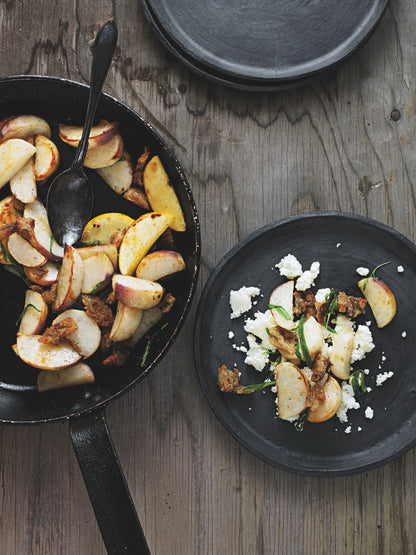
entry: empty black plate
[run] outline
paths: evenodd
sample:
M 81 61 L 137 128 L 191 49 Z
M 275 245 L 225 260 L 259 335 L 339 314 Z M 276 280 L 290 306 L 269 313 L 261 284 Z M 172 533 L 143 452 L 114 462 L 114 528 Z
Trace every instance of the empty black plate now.
M 195 331 L 195 356 L 197 372 L 203 391 L 212 409 L 222 423 L 240 443 L 263 460 L 281 469 L 307 475 L 347 475 L 370 469 L 392 460 L 416 443 L 416 375 L 413 349 L 416 339 L 414 322 L 416 311 L 416 247 L 411 241 L 396 231 L 382 224 L 359 216 L 331 212 L 304 214 L 271 224 L 252 234 L 227 253 L 207 281 L 198 309 Z M 306 423 L 303 432 L 296 431 L 293 425 L 276 418 L 275 394 L 269 389 L 248 395 L 225 394 L 220 392 L 217 385 L 218 366 L 225 364 L 231 368 L 235 363 L 242 374 L 242 384 L 259 383 L 267 377 L 244 363 L 244 354 L 235 350 L 232 345 L 244 343 L 243 317 L 230 320 L 229 292 L 245 285 L 259 286 L 264 297 L 258 297 L 258 303 L 250 313 L 267 310 L 269 293 L 284 280 L 274 266 L 288 253 L 294 254 L 306 270 L 314 260 L 320 261 L 321 271 L 315 287 L 329 287 L 351 294 L 359 294 L 357 267 L 364 266 L 371 269 L 384 262 L 391 262 L 379 270 L 377 275 L 388 284 L 395 294 L 397 302 L 397 315 L 386 328 L 377 329 L 369 306 L 359 322 L 372 321 L 371 328 L 376 348 L 354 367 L 371 369 L 365 381 L 373 390 L 360 398 L 361 409 L 348 411 L 349 422 L 343 425 L 336 417 L 321 424 Z M 395 375 L 380 387 L 376 387 L 376 374 L 391 370 Z M 369 405 L 374 411 L 373 419 L 366 419 L 364 412 Z M 397 266 L 404 266 L 404 272 L 397 272 Z M 233 339 L 228 338 L 229 330 L 234 333 Z M 344 433 L 349 425 L 352 432 Z
M 245 89 L 258 90 L 272 90 L 299 85 L 318 73 L 333 67 L 355 52 L 369 36 L 379 21 L 389 0 L 347 0 L 265 0 L 256 2 L 244 0 L 210 0 L 196 3 L 192 0 L 142 0 L 145 15 L 166 47 L 185 64 L 198 73 L 222 83 Z

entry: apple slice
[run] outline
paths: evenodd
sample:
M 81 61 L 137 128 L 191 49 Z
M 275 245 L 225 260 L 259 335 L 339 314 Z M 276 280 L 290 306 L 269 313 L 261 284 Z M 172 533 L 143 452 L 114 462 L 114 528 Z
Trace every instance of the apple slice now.
M 324 329 L 314 317 L 310 316 L 304 324 L 304 334 L 305 342 L 309 353 L 309 357 L 313 362 L 318 352 L 320 352 L 323 346 L 324 342 Z
M 29 289 L 26 291 L 25 298 L 25 302 L 19 327 L 18 334 L 31 335 L 40 334 L 46 322 L 48 311 L 48 307 L 40 293 Z
M 333 338 L 333 345 L 329 357 L 329 359 L 332 364 L 331 370 L 332 374 L 342 380 L 346 380 L 349 378 L 351 370 L 351 357 L 354 346 L 354 341 L 355 331 L 346 329 L 340 333 L 336 333 Z
M 112 281 L 115 298 L 127 306 L 139 309 L 148 309 L 158 305 L 162 298 L 164 290 L 162 286 L 158 283 L 130 276 L 115 274 Z
M 87 358 L 93 354 L 99 347 L 101 339 L 101 332 L 99 327 L 95 321 L 87 315 L 85 311 L 76 309 L 68 309 L 60 314 L 54 319 L 53 324 L 58 323 L 68 317 L 72 318 L 76 323 L 79 329 L 67 336 L 68 341 L 72 344 L 75 349 L 81 354 L 83 358 Z
M 129 339 L 127 343 L 130 347 L 134 348 L 135 346 L 146 334 L 149 331 L 162 319 L 163 315 L 162 311 L 158 306 L 143 311 L 142 319 L 137 329 Z
M 373 313 L 377 326 L 380 328 L 384 327 L 392 321 L 396 313 L 396 300 L 394 294 L 384 282 L 378 278 L 374 277 L 369 277 L 359 281 L 358 286 L 367 300 Z
M 62 246 L 59 245 L 53 237 L 49 223 L 46 209 L 40 201 L 37 200 L 26 205 L 24 211 L 24 217 L 33 219 L 35 222 L 34 233 L 31 239 L 32 244 L 48 259 L 62 259 L 64 254 L 64 250 Z
M 138 219 L 130 226 L 125 234 L 119 249 L 119 266 L 121 274 L 130 275 L 136 270 L 138 264 L 155 242 L 169 226 L 172 220 L 172 216 L 168 214 L 156 212 L 150 212 L 145 214 Z
M 43 265 L 46 261 L 46 257 L 37 250 L 27 241 L 17 233 L 14 233 L 9 236 L 7 243 L 7 250 L 14 260 L 23 266 L 32 267 L 38 267 Z
M 47 259 L 46 263 L 39 267 L 32 268 L 24 267 L 24 271 L 28 279 L 32 282 L 39 285 L 48 287 L 57 281 L 59 269 L 56 263 Z
M 116 133 L 112 139 L 106 143 L 94 148 L 89 148 L 83 164 L 89 168 L 94 169 L 103 168 L 114 164 L 122 157 L 123 149 L 123 140 L 120 134 Z
M 102 178 L 116 193 L 121 195 L 129 189 L 132 184 L 133 178 L 133 164 L 130 155 L 124 150 L 119 161 L 108 167 L 97 169 L 97 172 Z
M 89 135 L 88 146 L 91 149 L 108 143 L 118 132 L 118 122 L 109 122 L 105 120 L 101 120 L 98 125 L 92 127 Z M 63 142 L 77 148 L 81 138 L 83 130 L 83 126 L 59 125 L 58 132 L 60 138 Z
M 24 139 L 39 134 L 43 135 L 49 138 L 51 137 L 51 130 L 49 124 L 42 118 L 32 115 L 21 115 L 23 116 L 9 117 L 0 122 L 0 143 L 1 143 L 9 139 Z
M 58 149 L 53 141 L 42 135 L 36 135 L 34 143 L 36 150 L 34 165 L 35 181 L 44 181 L 52 175 L 58 168 L 60 161 L 60 157 Z
M 340 405 L 342 397 L 342 390 L 337 380 L 330 376 L 327 380 L 323 387 L 325 395 L 325 401 L 315 410 L 310 409 L 308 415 L 308 421 L 312 423 L 317 423 L 325 421 L 333 417 L 336 413 Z
M 86 224 L 81 237 L 81 242 L 91 245 L 99 245 L 110 244 L 111 238 L 114 233 L 122 232 L 129 228 L 134 222 L 133 218 L 121 213 L 104 213 L 93 218 Z
M 82 293 L 89 294 L 99 291 L 105 287 L 110 281 L 114 273 L 114 267 L 108 256 L 103 252 L 99 252 L 83 261 L 84 263 L 84 277 L 82 287 Z
M 143 175 L 143 181 L 146 194 L 149 202 L 153 210 L 171 214 L 172 220 L 170 227 L 176 231 L 185 231 L 186 225 L 181 206 L 177 197 L 175 191 L 163 166 L 158 156 L 155 156 L 149 161 L 144 170 Z
M 40 335 L 18 335 L 15 350 L 16 354 L 27 364 L 36 368 L 47 370 L 57 370 L 71 366 L 77 363 L 81 358 L 81 354 L 67 341 L 63 341 L 57 345 L 42 343 L 39 341 Z
M 20 216 L 23 205 L 16 199 L 12 196 L 8 196 L 0 201 L 0 226 L 16 222 L 18 216 Z M 10 264 L 11 262 L 5 259 L 3 253 L 3 248 L 6 253 L 7 251 L 7 239 L 1 241 L 2 248 L 0 250 L 0 263 L 5 264 Z
M 84 271 L 83 262 L 80 256 L 72 246 L 66 245 L 61 268 L 58 275 L 56 297 L 52 305 L 52 309 L 55 311 L 62 311 L 70 307 L 77 299 L 80 295 L 84 276 Z
M 134 308 L 123 304 L 122 302 L 118 302 L 116 314 L 110 334 L 110 339 L 113 341 L 124 341 L 130 338 L 138 328 L 142 319 L 144 310 Z
M 34 146 L 25 140 L 19 139 L 10 139 L 0 144 L 0 188 L 4 186 L 32 157 L 36 150 Z
M 118 258 L 118 251 L 116 246 L 112 244 L 102 244 L 89 247 L 85 247 L 77 248 L 78 253 L 84 262 L 85 261 L 98 253 L 102 253 L 106 255 L 110 260 L 115 270 L 117 268 Z
M 280 285 L 273 290 L 270 297 L 269 302 L 270 309 L 277 326 L 283 327 L 288 330 L 292 330 L 295 326 L 293 319 L 293 304 L 294 282 L 295 281 L 291 280 Z
M 26 163 L 15 175 L 10 178 L 10 189 L 15 198 L 24 203 L 29 203 L 35 201 L 37 197 L 37 188 L 35 174 L 34 161 L 32 156 Z M 28 142 L 33 145 L 33 140 Z
M 136 277 L 152 281 L 157 281 L 160 279 L 169 275 L 177 273 L 185 269 L 185 263 L 181 254 L 174 251 L 160 250 L 146 255 L 141 261 L 137 267 L 136 272 Z
M 290 418 L 297 416 L 306 408 L 306 404 L 309 388 L 306 378 L 301 370 L 296 366 L 289 362 L 284 362 L 277 365 L 274 371 L 277 390 L 278 406 L 278 416 L 283 419 Z
M 79 362 L 73 366 L 52 372 L 47 370 L 41 370 L 38 375 L 37 382 L 38 391 L 40 392 L 74 386 L 94 383 L 95 379 L 94 375 L 90 367 L 85 362 Z

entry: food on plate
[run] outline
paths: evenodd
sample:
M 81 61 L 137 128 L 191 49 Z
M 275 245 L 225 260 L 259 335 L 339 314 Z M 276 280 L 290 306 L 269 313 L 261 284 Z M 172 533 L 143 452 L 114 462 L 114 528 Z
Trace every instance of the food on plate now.
M 150 332 L 174 306 L 175 298 L 169 291 L 169 277 L 186 269 L 183 257 L 176 249 L 174 233 L 185 229 L 181 207 L 159 158 L 151 155 L 148 147 L 139 157 L 134 171 L 131 157 L 125 148 L 123 138 L 117 122 L 102 121 L 91 129 L 88 152 L 84 165 L 96 169 L 104 184 L 131 202 L 137 211 L 136 219 L 119 212 L 100 214 L 88 221 L 78 245 L 61 247 L 54 239 L 44 204 L 38 196 L 37 186 L 47 183 L 60 164 L 59 139 L 75 148 L 78 144 L 82 133 L 82 127 L 61 124 L 58 129 L 58 141 L 54 143 L 49 123 L 37 116 L 13 116 L 0 122 L 0 188 L 9 184 L 11 192 L 0 201 L 0 262 L 4 268 L 23 279 L 26 285 L 23 309 L 17 323 L 16 343 L 11 347 L 17 356 L 30 366 L 39 370 L 37 383 L 39 391 L 92 383 L 95 379 L 92 369 L 86 362 L 91 356 L 100 357 L 104 366 L 121 366 L 140 340 L 147 335 L 148 341 L 141 358 L 141 366 L 146 364 L 151 342 L 158 331 Z M 160 199 L 164 194 L 168 197 L 164 212 L 152 210 L 150 198 Z M 147 172 L 152 177 L 143 179 L 150 161 L 153 167 Z
M 249 393 L 270 388 L 276 393 L 277 417 L 294 423 L 296 429 L 303 429 L 305 422 L 320 423 L 337 416 L 342 423 L 347 421 L 347 411 L 361 407 L 355 397 L 371 391 L 365 384 L 365 375 L 369 373 L 368 369 L 355 368 L 357 363 L 375 348 L 370 327 L 372 321 L 364 321 L 367 300 L 379 328 L 391 321 L 396 309 L 395 295 L 383 282 L 374 276 L 375 271 L 357 284 L 366 298 L 328 288 L 321 288 L 314 292 L 311 287 L 305 288 L 306 282 L 310 285 L 319 278 L 320 262 L 313 262 L 310 270 L 303 271 L 302 266 L 293 254 L 286 256 L 275 266 L 286 280 L 272 290 L 265 312 L 257 311 L 253 317 L 247 314 L 253 306 L 247 292 L 258 297 L 263 296 L 259 287 L 249 285 L 230 291 L 230 322 L 245 315 L 243 328 L 247 335 L 247 344 L 232 345 L 236 351 L 244 353 L 244 363 L 262 373 L 263 381 L 250 385 L 241 385 L 240 380 L 241 374 L 235 366 L 232 371 L 223 364 L 218 370 L 218 385 L 222 392 Z M 377 376 L 377 386 L 394 375 L 385 371 Z M 230 330 L 228 336 L 229 340 L 235 341 L 236 332 Z

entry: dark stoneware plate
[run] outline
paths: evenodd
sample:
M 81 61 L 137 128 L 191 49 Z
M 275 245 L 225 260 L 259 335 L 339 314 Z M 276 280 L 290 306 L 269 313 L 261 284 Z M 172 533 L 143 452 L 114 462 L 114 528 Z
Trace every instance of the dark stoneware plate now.
M 416 440 L 416 376 L 414 359 L 416 299 L 414 292 L 416 280 L 416 247 L 412 242 L 396 231 L 382 224 L 359 216 L 331 212 L 299 215 L 269 225 L 250 235 L 225 255 L 208 280 L 198 308 L 195 330 L 195 356 L 197 372 L 203 392 L 218 419 L 242 445 L 266 462 L 284 470 L 307 475 L 346 475 L 370 469 L 391 461 L 413 446 Z M 245 285 L 260 286 L 264 297 L 260 297 L 254 310 L 266 311 L 269 293 L 284 280 L 273 266 L 288 253 L 294 254 L 307 269 L 315 259 L 321 262 L 321 272 L 316 281 L 316 287 L 329 287 L 352 294 L 361 294 L 356 284 L 360 278 L 355 270 L 360 266 L 372 268 L 386 261 L 391 261 L 376 274 L 392 288 L 397 300 L 397 315 L 385 329 L 377 329 L 369 306 L 364 316 L 359 317 L 361 322 L 372 321 L 371 329 L 376 347 L 358 367 L 371 369 L 366 381 L 373 391 L 360 398 L 361 409 L 348 411 L 349 423 L 343 425 L 336 417 L 321 424 L 306 423 L 303 433 L 296 431 L 293 425 L 276 418 L 275 394 L 270 390 L 258 391 L 250 395 L 223 394 L 217 387 L 217 368 L 224 363 L 231 368 L 235 363 L 242 374 L 242 384 L 250 384 L 262 382 L 265 377 L 253 368 L 244 364 L 244 354 L 233 349 L 232 344 L 241 345 L 244 341 L 243 318 L 230 320 L 229 292 Z M 392 369 L 395 375 L 380 387 L 375 386 L 376 374 Z M 371 421 L 363 415 L 368 405 L 375 411 Z M 399 264 L 405 268 L 403 274 L 396 271 Z M 231 340 L 227 339 L 230 329 L 236 336 Z M 351 433 L 344 433 L 349 424 Z M 402 331 L 408 332 L 404 339 Z
M 371 34 L 385 10 L 388 0 L 348 0 L 266 0 L 260 1 L 234 0 L 208 0 L 204 3 L 191 0 L 142 0 L 144 12 L 160 40 L 176 57 L 196 72 L 216 81 L 239 88 L 255 90 L 272 90 L 292 87 L 303 83 L 316 74 L 334 67 L 355 52 Z

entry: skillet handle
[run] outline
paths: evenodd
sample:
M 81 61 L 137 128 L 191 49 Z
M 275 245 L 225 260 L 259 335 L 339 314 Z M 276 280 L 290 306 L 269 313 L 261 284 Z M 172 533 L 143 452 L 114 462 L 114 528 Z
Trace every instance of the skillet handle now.
M 74 450 L 76 454 L 81 471 L 107 551 L 111 555 L 151 555 L 148 547 L 111 438 L 103 410 L 92 414 L 71 419 L 69 430 Z

